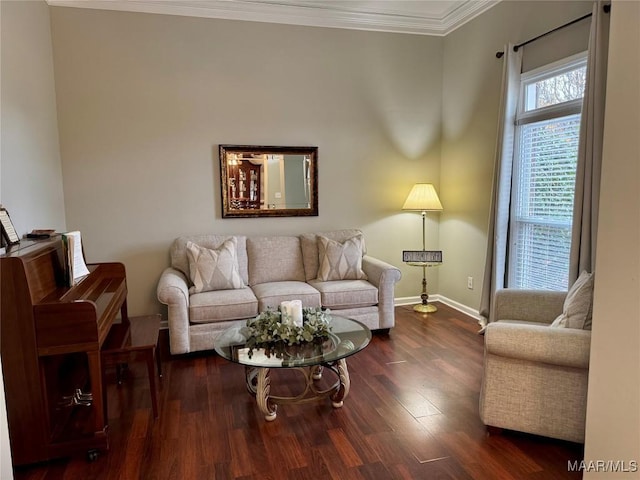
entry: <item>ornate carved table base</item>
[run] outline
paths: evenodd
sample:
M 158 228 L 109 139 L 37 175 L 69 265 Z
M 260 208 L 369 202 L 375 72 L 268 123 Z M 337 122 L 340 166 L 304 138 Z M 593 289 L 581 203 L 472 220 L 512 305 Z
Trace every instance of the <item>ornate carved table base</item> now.
M 329 397 L 334 408 L 340 408 L 350 389 L 350 380 L 345 359 L 341 359 L 336 362 L 322 364 L 309 367 L 291 367 L 291 369 L 300 371 L 305 379 L 306 385 L 302 393 L 296 396 L 288 397 L 270 395 L 270 369 L 266 367 L 246 367 L 246 382 L 249 392 L 255 396 L 260 411 L 264 414 L 267 421 L 272 421 L 276 419 L 277 404 L 298 404 Z M 337 377 L 336 382 L 328 388 L 319 388 L 316 382 L 321 379 L 325 369 L 332 371 Z

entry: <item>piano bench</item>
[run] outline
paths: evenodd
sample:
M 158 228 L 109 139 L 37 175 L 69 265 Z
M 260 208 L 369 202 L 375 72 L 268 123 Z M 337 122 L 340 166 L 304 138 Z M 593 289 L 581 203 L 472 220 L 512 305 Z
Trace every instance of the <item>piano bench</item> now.
M 162 377 L 161 362 L 160 356 L 157 350 L 161 316 L 156 314 L 151 316 L 132 317 L 129 322 L 114 323 L 111 328 L 101 350 L 101 359 L 103 372 L 107 367 L 115 366 L 117 370 L 117 381 L 121 384 L 120 372 L 122 366 L 132 362 L 145 360 L 147 366 L 152 405 L 154 418 L 158 418 L 158 405 L 156 381 L 156 365 L 159 377 Z

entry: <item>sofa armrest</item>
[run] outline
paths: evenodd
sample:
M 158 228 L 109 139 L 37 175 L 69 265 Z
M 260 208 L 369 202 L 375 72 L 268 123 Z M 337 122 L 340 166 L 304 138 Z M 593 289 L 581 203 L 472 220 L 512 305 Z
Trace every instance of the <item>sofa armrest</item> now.
M 485 354 L 553 365 L 587 369 L 589 365 L 591 331 L 567 328 L 559 328 L 541 325 L 496 322 L 488 325 L 485 332 Z
M 169 267 L 162 272 L 157 288 L 157 297 L 160 302 L 168 306 L 168 311 L 167 315 L 169 331 L 170 348 L 171 354 L 189 353 L 189 295 L 187 279 L 183 273 L 175 269 Z
M 368 278 L 368 281 L 375 286 L 378 290 L 379 324 L 381 329 L 387 329 L 391 328 L 395 325 L 394 296 L 394 287 L 401 277 L 401 273 L 398 268 L 379 259 L 365 255 L 362 262 L 362 268 Z
M 368 281 L 379 289 L 393 289 L 394 285 L 401 279 L 401 271 L 396 267 L 383 261 L 373 257 L 365 255 L 362 262 L 362 268 L 368 278 Z
M 566 291 L 527 290 L 509 289 L 501 289 L 496 292 L 494 304 L 491 314 L 490 323 L 502 320 L 514 320 L 534 322 L 538 322 L 544 324 L 551 324 L 556 317 L 562 313 L 564 301 L 567 294 Z

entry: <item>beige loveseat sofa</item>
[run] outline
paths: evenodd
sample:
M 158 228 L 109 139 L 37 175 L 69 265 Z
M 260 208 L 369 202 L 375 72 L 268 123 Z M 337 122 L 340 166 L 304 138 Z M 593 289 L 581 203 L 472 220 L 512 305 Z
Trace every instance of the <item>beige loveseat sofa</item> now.
M 362 232 L 358 230 L 341 230 L 336 231 L 283 236 L 204 235 L 178 237 L 170 248 L 171 266 L 162 273 L 157 289 L 158 300 L 169 307 L 167 312 L 171 354 L 177 354 L 213 349 L 214 338 L 223 330 L 241 320 L 253 317 L 269 308 L 277 309 L 282 301 L 301 299 L 303 307 L 324 307 L 340 315 L 360 321 L 373 330 L 391 329 L 394 325 L 394 285 L 402 277 L 398 268 L 366 254 Z M 205 256 L 213 251 L 213 256 L 230 255 L 235 251 L 237 270 L 228 275 L 218 275 L 222 280 L 222 288 L 207 288 L 207 281 L 195 276 L 193 249 Z M 360 247 L 360 254 L 354 257 Z
M 569 297 L 566 292 L 504 289 L 496 293 L 491 320 L 485 331 L 485 345 L 484 368 L 480 398 L 480 417 L 485 425 L 576 442 L 584 442 L 591 331 L 591 301 L 585 301 L 582 313 L 588 318 L 581 324 L 574 322 L 573 312 L 567 305 Z M 572 316 L 567 325 L 561 323 L 561 318 L 568 313 Z M 593 293 L 587 291 L 587 299 Z

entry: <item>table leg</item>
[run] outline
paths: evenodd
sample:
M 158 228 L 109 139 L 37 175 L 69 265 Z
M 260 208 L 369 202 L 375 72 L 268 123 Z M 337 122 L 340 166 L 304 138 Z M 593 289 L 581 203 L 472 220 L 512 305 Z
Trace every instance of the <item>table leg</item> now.
M 323 370 L 323 366 L 319 365 L 318 365 L 310 367 L 313 380 L 320 380 L 322 377 Z
M 154 418 L 158 418 L 158 406 L 156 385 L 155 376 L 156 375 L 154 358 L 155 354 L 155 348 L 151 348 L 146 351 L 146 358 L 148 371 L 150 391 L 151 395 L 152 406 Z
M 275 420 L 276 416 L 277 405 L 273 404 L 269 399 L 270 387 L 269 368 L 260 368 L 258 374 L 257 379 L 256 398 L 259 409 L 265 416 L 265 420 L 270 421 Z
M 256 396 L 257 383 L 257 379 L 259 368 L 246 366 L 245 367 L 246 387 L 248 391 L 252 396 Z
M 156 360 L 156 364 L 159 378 L 162 378 L 162 364 L 160 352 L 157 343 L 156 346 L 154 350 L 154 355 Z
M 345 358 L 338 361 L 337 366 L 339 377 L 340 384 L 336 392 L 331 396 L 332 404 L 334 408 L 339 408 L 343 406 L 343 401 L 348 395 L 350 388 L 350 379 Z

